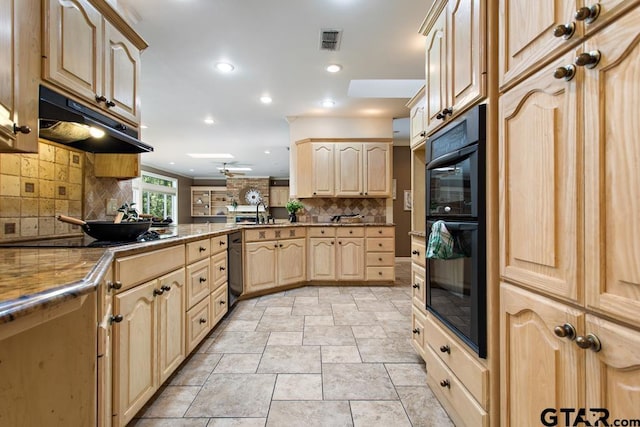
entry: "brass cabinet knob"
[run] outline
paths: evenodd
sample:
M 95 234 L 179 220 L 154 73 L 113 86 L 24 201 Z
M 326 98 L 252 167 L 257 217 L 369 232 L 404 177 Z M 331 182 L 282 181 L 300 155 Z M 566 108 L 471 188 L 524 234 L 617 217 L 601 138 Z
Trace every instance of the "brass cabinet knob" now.
M 601 343 L 599 339 L 596 335 L 590 333 L 585 336 L 578 336 L 575 341 L 577 346 L 583 349 L 589 349 L 595 352 L 599 352 L 601 349 Z
M 584 52 L 580 54 L 575 58 L 574 63 L 577 66 L 583 66 L 590 69 L 595 67 L 598 63 L 601 57 L 601 53 L 597 50 L 588 52 Z
M 124 317 L 120 314 L 116 315 L 112 315 L 110 318 L 111 323 L 118 323 L 122 322 L 123 318 Z
M 450 381 L 447 379 L 445 379 L 440 381 L 440 386 L 444 388 L 450 388 Z
M 576 331 L 575 327 L 571 324 L 569 323 L 564 323 L 566 324 L 556 326 L 554 329 L 554 334 L 559 337 L 562 338 L 567 338 L 571 340 L 575 339 L 576 335 Z
M 13 130 L 14 134 L 21 133 L 25 134 L 29 134 L 31 132 L 31 128 L 30 127 L 25 125 L 21 126 L 17 125 L 19 124 L 14 123 L 13 126 Z
M 588 24 L 589 24 L 595 21 L 599 15 L 601 9 L 599 4 L 595 4 L 589 7 L 585 6 L 578 9 L 574 15 L 574 19 L 579 21 L 583 21 Z
M 443 353 L 445 353 L 450 354 L 451 352 L 450 347 L 447 345 L 443 345 L 438 349 Z
M 112 100 L 107 100 L 105 103 L 105 105 L 109 108 L 116 106 L 115 102 L 111 101 Z
M 115 289 L 113 290 L 118 290 L 122 288 L 122 283 L 119 281 L 111 282 L 113 281 L 107 281 L 107 286 L 108 290 Z
M 418 334 L 418 335 L 420 334 L 420 330 L 417 328 L 415 328 L 412 330 L 413 334 Z
M 222 246 L 226 244 L 227 243 L 223 241 L 219 241 L 219 246 Z
M 576 70 L 575 66 L 573 65 L 568 65 L 563 67 L 559 67 L 554 70 L 553 77 L 557 79 L 565 79 L 566 81 L 570 81 L 575 76 Z
M 575 32 L 575 24 L 576 23 L 572 22 L 568 24 L 563 24 L 559 25 L 554 28 L 553 33 L 554 37 L 558 37 L 556 38 L 562 37 L 565 39 L 570 39 L 573 35 Z
M 219 269 L 220 271 L 224 271 L 227 269 L 223 266 L 220 266 Z

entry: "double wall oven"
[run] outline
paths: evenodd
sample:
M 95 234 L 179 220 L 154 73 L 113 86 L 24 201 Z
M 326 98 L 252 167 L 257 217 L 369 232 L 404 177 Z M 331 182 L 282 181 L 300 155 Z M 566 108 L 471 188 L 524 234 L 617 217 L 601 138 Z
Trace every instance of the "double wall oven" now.
M 443 259 L 427 259 L 426 283 L 427 287 L 427 310 L 440 320 L 481 356 L 486 358 L 486 273 L 485 240 L 486 236 L 485 217 L 485 132 L 486 118 L 485 105 L 479 105 L 451 122 L 427 140 L 428 160 L 426 167 L 426 229 L 429 233 L 434 222 L 443 221 L 453 240 L 453 256 Z

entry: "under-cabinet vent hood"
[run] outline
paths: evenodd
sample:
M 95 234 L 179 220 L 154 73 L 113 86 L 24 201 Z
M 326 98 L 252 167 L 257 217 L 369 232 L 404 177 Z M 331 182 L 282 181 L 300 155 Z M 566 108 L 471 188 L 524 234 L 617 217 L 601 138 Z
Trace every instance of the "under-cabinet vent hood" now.
M 39 137 L 78 149 L 95 153 L 138 153 L 151 152 L 154 148 L 139 140 L 137 131 L 96 111 L 45 87 L 41 86 L 39 102 Z
M 321 29 L 321 39 L 320 50 L 326 50 L 335 51 L 339 49 L 340 45 L 341 37 L 341 30 L 337 29 Z

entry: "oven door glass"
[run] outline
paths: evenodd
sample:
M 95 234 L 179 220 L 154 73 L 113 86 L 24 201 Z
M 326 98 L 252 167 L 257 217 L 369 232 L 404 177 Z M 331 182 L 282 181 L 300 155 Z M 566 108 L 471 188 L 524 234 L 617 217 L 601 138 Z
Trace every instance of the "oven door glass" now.
M 448 154 L 434 160 L 427 165 L 427 183 L 428 216 L 447 217 L 477 217 L 478 213 L 477 201 L 477 179 L 472 178 L 477 176 L 477 145 Z

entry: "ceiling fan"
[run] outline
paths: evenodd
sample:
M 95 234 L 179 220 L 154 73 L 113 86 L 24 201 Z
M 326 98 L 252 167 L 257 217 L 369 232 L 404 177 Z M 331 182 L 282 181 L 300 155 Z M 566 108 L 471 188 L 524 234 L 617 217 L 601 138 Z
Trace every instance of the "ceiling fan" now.
M 222 163 L 222 168 L 217 168 L 219 169 L 221 174 L 222 174 L 226 177 L 230 177 L 246 175 L 242 172 L 231 171 L 227 166 L 230 163 Z

